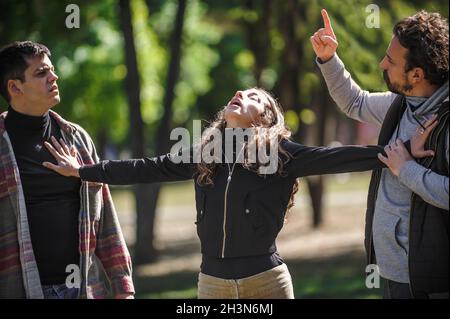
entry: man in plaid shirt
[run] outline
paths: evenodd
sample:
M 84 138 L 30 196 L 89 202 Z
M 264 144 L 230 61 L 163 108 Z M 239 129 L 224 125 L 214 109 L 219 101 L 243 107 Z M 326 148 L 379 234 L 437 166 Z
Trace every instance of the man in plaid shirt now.
M 99 161 L 91 137 L 79 126 L 65 120 L 50 109 L 60 102 L 57 78 L 50 57 L 50 51 L 44 45 L 28 41 L 12 43 L 0 49 L 0 93 L 9 104 L 8 111 L 0 114 L 0 298 L 105 298 L 109 296 L 116 298 L 134 298 L 131 259 L 124 240 L 109 190 L 107 185 L 63 178 L 42 166 L 44 160 L 54 161 L 51 155 L 43 145 L 53 135 L 65 141 L 82 164 L 92 164 Z M 109 278 L 108 283 L 102 278 Z

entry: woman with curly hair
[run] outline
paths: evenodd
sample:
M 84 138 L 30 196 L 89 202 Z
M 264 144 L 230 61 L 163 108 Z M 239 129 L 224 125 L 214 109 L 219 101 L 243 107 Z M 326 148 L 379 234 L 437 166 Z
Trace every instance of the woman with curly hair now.
M 376 156 L 384 150 L 379 146 L 307 147 L 290 140 L 291 132 L 286 128 L 281 107 L 269 93 L 259 88 L 253 88 L 236 93 L 205 132 L 199 145 L 203 155 L 213 148 L 224 152 L 215 152 L 213 161 L 206 161 L 204 156 L 198 163 L 194 163 L 193 155 L 195 147 L 191 149 L 189 161 L 180 161 L 180 154 L 169 154 L 157 157 L 125 160 L 103 161 L 95 165 L 82 165 L 77 158 L 76 151 L 61 141 L 52 140 L 54 146 L 47 143 L 47 147 L 57 160 L 57 165 L 45 161 L 45 166 L 63 175 L 79 177 L 83 181 L 99 182 L 111 184 L 129 184 L 177 181 L 195 179 L 196 216 L 197 232 L 201 242 L 202 261 L 198 281 L 198 298 L 294 298 L 291 276 L 277 250 L 275 242 L 278 234 L 283 226 L 286 214 L 293 205 L 295 194 L 298 188 L 298 178 L 311 175 L 326 174 L 371 170 L 383 166 Z M 232 131 L 250 128 L 252 132 L 243 143 L 231 143 L 236 152 L 227 153 L 227 143 L 218 138 L 211 139 L 211 131 L 220 132 L 223 136 Z M 269 152 L 276 151 L 276 170 L 269 172 L 263 169 L 267 163 L 254 154 L 254 149 L 258 153 L 274 145 L 275 150 L 269 148 Z

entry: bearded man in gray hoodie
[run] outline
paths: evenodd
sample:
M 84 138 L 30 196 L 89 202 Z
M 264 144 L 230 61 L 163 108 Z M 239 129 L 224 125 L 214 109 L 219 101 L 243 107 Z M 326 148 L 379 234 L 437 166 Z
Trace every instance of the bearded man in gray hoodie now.
M 400 21 L 394 26 L 392 39 L 380 64 L 389 92 L 371 93 L 363 90 L 354 82 L 336 53 L 338 43 L 326 11 L 322 10 L 324 28 L 319 29 L 310 39 L 317 57 L 316 61 L 325 79 L 330 94 L 340 109 L 353 119 L 380 126 L 379 145 L 389 145 L 386 150 L 387 157 L 379 156 L 388 168 L 373 171 L 369 189 L 366 219 L 365 244 L 368 264 L 376 264 L 384 283 L 384 298 L 449 298 L 449 144 L 448 120 L 449 106 L 448 101 L 449 31 L 448 22 L 440 14 L 421 11 Z M 421 133 L 425 130 L 433 130 L 426 142 L 426 148 L 435 155 L 415 162 L 401 142 L 410 139 L 415 132 L 418 124 L 422 126 Z M 438 119 L 432 126 L 426 127 L 434 118 Z

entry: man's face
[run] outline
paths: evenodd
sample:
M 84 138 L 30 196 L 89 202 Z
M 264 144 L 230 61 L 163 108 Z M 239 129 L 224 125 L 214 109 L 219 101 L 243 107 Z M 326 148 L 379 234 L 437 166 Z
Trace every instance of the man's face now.
M 56 82 L 58 77 L 55 73 L 53 65 L 48 56 L 44 54 L 42 57 L 36 57 L 27 59 L 28 67 L 24 73 L 25 82 L 17 81 L 16 83 L 20 90 L 20 93 L 16 96 L 22 104 L 35 110 L 44 112 L 60 102 L 59 90 Z
M 405 72 L 406 58 L 406 54 L 408 53 L 408 49 L 407 49 L 401 45 L 397 37 L 394 36 L 391 41 L 384 57 L 379 65 L 383 72 L 383 76 L 389 90 L 394 93 L 408 95 L 407 93 L 413 88 L 409 78 L 409 72 Z

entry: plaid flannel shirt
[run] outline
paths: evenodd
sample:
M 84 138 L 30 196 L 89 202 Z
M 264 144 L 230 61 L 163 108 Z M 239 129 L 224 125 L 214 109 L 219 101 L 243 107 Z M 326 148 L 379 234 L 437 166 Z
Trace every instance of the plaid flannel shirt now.
M 82 182 L 80 193 L 79 233 L 80 271 L 80 298 L 106 298 L 109 294 L 107 286 L 112 287 L 112 295 L 134 294 L 131 259 L 123 237 L 108 186 L 105 184 Z M 4 123 L 7 111 L 0 115 L 0 298 L 43 298 L 39 274 L 32 247 L 25 203 L 18 167 L 10 141 Z M 64 120 L 56 113 L 50 110 L 50 116 L 56 119 L 65 142 L 76 147 L 79 159 L 83 164 L 92 164 L 99 161 L 94 145 L 88 134 L 79 126 Z M 110 285 L 106 284 L 102 278 L 103 268 L 109 280 Z

